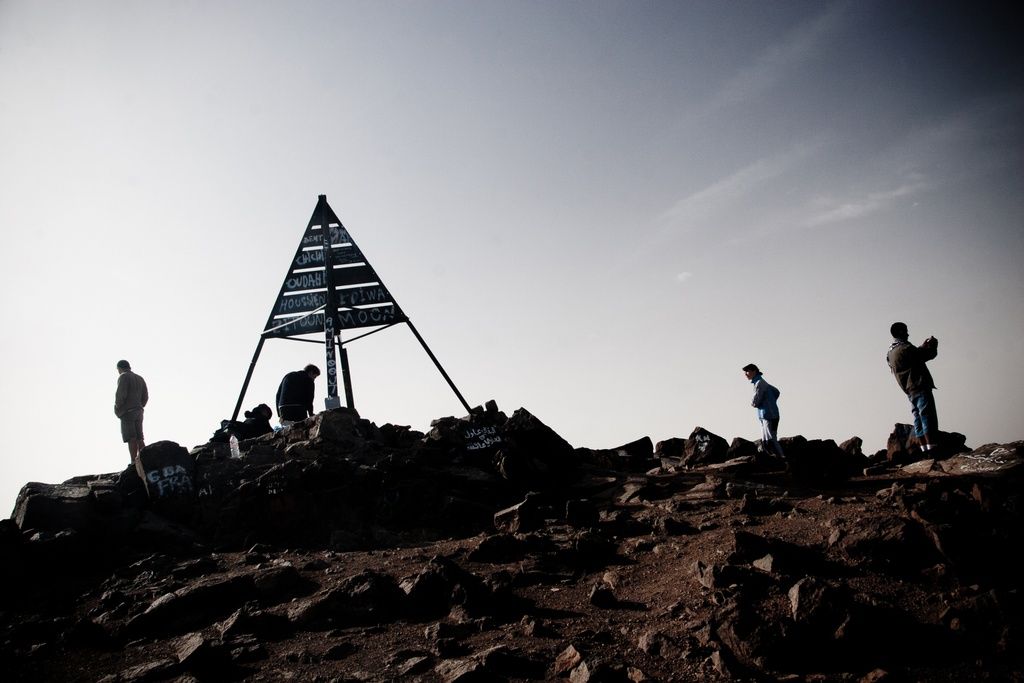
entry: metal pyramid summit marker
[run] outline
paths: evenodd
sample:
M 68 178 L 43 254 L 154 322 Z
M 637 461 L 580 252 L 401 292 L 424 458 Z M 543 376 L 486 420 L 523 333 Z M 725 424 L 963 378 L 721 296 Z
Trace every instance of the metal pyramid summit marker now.
M 320 196 L 263 331 L 263 336 L 284 338 L 323 332 L 327 322 L 336 330 L 388 325 L 406 321 L 406 317 L 328 203 L 324 194 Z
M 313 341 L 302 337 L 313 334 L 323 334 L 327 369 L 327 396 L 324 403 L 328 409 L 339 407 L 336 347 L 340 349 L 341 367 L 347 405 L 354 408 L 345 344 L 403 322 L 407 325 L 468 412 L 473 412 L 416 329 L 397 303 L 328 203 L 325 195 L 319 195 L 317 204 L 290 264 L 287 274 L 262 332 L 231 419 L 236 420 L 263 344 L 269 337 Z M 343 343 L 340 331 L 369 327 L 378 328 Z

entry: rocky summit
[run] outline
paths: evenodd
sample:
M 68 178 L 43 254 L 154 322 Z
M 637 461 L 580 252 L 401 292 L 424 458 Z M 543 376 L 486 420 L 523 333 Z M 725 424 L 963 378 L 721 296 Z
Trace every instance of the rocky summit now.
M 1003 681 L 1024 679 L 1020 556 L 1024 442 L 969 447 L 961 434 L 945 434 L 939 451 L 919 452 L 906 425 L 896 425 L 885 450 L 865 455 L 861 440 L 782 439 L 786 459 L 766 455 L 757 442 L 725 439 L 702 428 L 655 444 L 647 436 L 609 450 L 575 448 L 524 408 L 507 417 L 493 402 L 466 417 L 438 419 L 426 434 L 389 423 L 379 427 L 346 409 L 328 411 L 273 434 L 241 442 L 238 458 L 227 443 L 209 443 L 189 450 L 169 441 L 151 444 L 141 452 L 145 481 L 130 467 L 120 473 L 77 477 L 61 484 L 28 483 L 22 489 L 10 519 L 0 522 L 0 670 L 4 681 L 83 681 L 111 683 L 154 681 L 572 681 Z

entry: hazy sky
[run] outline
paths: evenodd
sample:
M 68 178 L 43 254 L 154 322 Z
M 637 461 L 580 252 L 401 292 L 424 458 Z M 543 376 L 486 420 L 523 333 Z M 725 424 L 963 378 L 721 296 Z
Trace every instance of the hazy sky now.
M 150 385 L 146 440 L 203 444 L 234 406 L 252 352 L 313 208 L 322 192 L 471 404 L 494 398 L 507 413 L 523 405 L 576 446 L 613 447 L 648 434 L 655 442 L 705 427 L 727 438 L 760 436 L 742 366 L 755 361 L 781 390 L 781 434 L 842 440 L 858 434 L 873 451 L 911 411 L 884 364 L 890 322 L 904 319 L 917 343 L 931 333 L 941 340 L 933 369 L 941 429 L 966 433 L 970 445 L 1024 438 L 1024 143 L 1024 81 L 1021 26 L 986 3 L 894 2 L 380 2 L 68 2 L 0 0 L 0 290 L 2 298 L 0 516 L 24 483 L 121 470 L 129 461 L 112 408 L 117 359 L 127 358 Z M 364 418 L 426 430 L 433 418 L 465 412 L 404 325 L 350 346 L 356 406 Z M 323 366 L 322 346 L 272 339 L 265 346 L 244 406 L 272 402 L 280 376 L 311 361 Z M 322 407 L 326 384 L 320 377 L 316 405 Z

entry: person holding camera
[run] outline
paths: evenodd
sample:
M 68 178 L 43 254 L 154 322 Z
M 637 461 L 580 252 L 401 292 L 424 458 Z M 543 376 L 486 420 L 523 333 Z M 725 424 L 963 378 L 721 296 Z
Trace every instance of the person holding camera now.
M 910 400 L 912 407 L 914 433 L 920 444 L 923 451 L 929 451 L 938 446 L 938 421 L 933 391 L 936 387 L 926 363 L 936 357 L 938 340 L 931 335 L 918 347 L 908 341 L 908 327 L 903 321 L 891 324 L 890 330 L 893 340 L 886 357 L 889 366 L 898 384 Z

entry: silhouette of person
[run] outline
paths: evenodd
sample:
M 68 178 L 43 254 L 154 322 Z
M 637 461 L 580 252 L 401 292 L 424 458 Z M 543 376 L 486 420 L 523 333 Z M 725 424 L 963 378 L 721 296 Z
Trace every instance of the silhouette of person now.
M 276 397 L 277 412 L 282 427 L 288 426 L 296 422 L 301 421 L 314 414 L 313 404 L 315 388 L 314 381 L 320 374 L 320 370 L 314 365 L 310 364 L 301 370 L 287 373 L 282 380 L 279 386 Z
M 148 390 L 145 380 L 131 370 L 130 363 L 126 360 L 119 360 L 116 366 L 119 374 L 115 396 L 114 413 L 120 420 L 123 441 L 128 444 L 130 458 L 140 478 L 145 479 L 145 474 L 138 457 L 139 451 L 145 446 L 143 428 L 144 409 L 148 401 Z
M 909 335 L 907 325 L 902 322 L 896 322 L 891 325 L 890 330 L 893 340 L 886 357 L 890 369 L 900 387 L 909 398 L 912 408 L 914 434 L 921 446 L 922 451 L 929 451 L 938 446 L 938 419 L 933 393 L 935 385 L 926 363 L 937 356 L 938 340 L 931 335 L 918 347 L 908 341 Z
M 274 431 L 270 423 L 270 418 L 274 415 L 269 406 L 261 403 L 252 409 L 244 413 L 245 419 L 242 425 L 240 438 L 245 439 L 254 438 Z
M 777 400 L 781 394 L 780 390 L 765 381 L 762 374 L 757 365 L 749 364 L 742 368 L 745 376 L 754 386 L 754 393 L 752 405 L 757 411 L 757 415 L 762 427 L 762 444 L 765 451 L 776 455 L 781 458 L 785 456 L 778 439 L 778 427 L 780 420 L 780 415 Z

